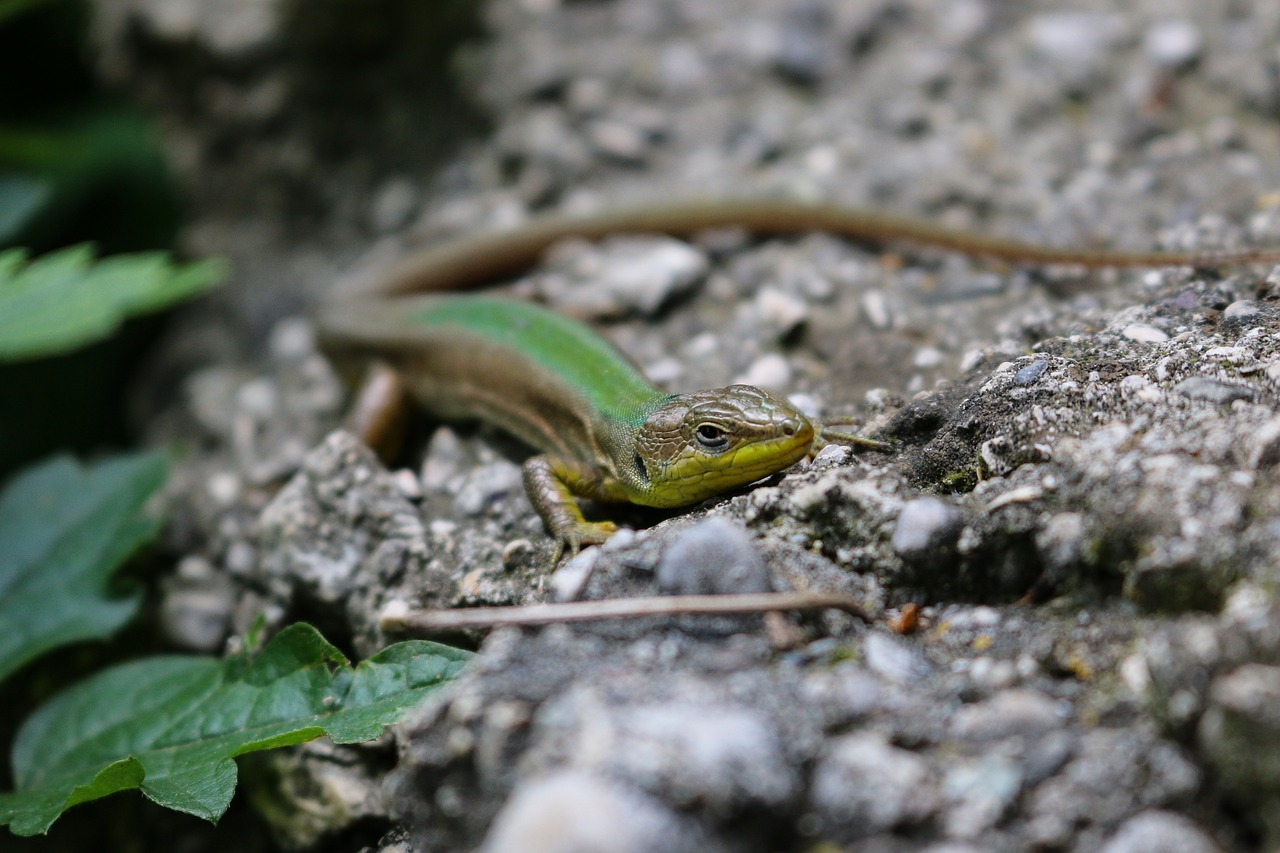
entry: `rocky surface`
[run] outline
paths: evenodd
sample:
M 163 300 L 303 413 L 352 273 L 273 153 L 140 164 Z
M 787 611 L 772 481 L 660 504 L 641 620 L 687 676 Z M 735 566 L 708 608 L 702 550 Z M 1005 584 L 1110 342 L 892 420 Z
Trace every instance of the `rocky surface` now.
M 327 146 L 321 140 L 360 138 L 361 115 L 315 106 L 314 80 L 352 92 L 292 54 L 294 5 L 261 2 L 249 30 L 175 0 L 110 5 L 103 39 L 130 32 L 109 68 L 166 110 L 198 192 L 192 248 L 231 254 L 239 269 L 233 286 L 187 319 L 157 374 L 183 376 L 180 396 L 154 409 L 150 435 L 192 446 L 171 490 L 182 570 L 166 588 L 165 620 L 175 641 L 207 650 L 264 614 L 269 627 L 308 617 L 360 655 L 387 642 L 377 618 L 387 607 L 507 604 L 554 599 L 795 588 L 851 593 L 873 617 L 870 625 L 833 611 L 784 618 L 679 616 L 490 633 L 464 679 L 396 732 L 401 760 L 376 808 L 356 791 L 341 798 L 402 824 L 383 849 L 460 850 L 1254 851 L 1279 845 L 1280 609 L 1275 601 L 1280 445 L 1280 274 L 1265 268 L 1101 272 L 1005 269 L 938 253 L 853 245 L 824 235 L 756 241 L 727 229 L 688 242 L 637 236 L 561 247 L 513 288 L 593 319 L 659 383 L 678 390 L 752 380 L 895 443 L 893 453 L 830 450 L 782 478 L 672 518 L 624 510 L 618 518 L 636 529 L 553 570 L 553 548 L 519 488 L 518 450 L 486 429 L 439 427 L 405 469 L 388 472 L 341 432 L 342 389 L 297 312 L 341 281 L 371 276 L 423 241 L 513 222 L 541 209 L 588 211 L 631 199 L 769 193 L 828 198 L 1056 244 L 1209 249 L 1280 241 L 1280 88 L 1273 74 L 1280 5 L 1151 0 L 1119 4 L 814 0 L 493 0 L 453 79 L 489 127 L 459 147 Z M 198 51 L 212 67 L 194 100 L 156 74 L 157 45 Z M 392 117 L 410 98 L 397 89 L 381 104 Z M 305 133 L 323 119 L 339 126 L 327 137 Z

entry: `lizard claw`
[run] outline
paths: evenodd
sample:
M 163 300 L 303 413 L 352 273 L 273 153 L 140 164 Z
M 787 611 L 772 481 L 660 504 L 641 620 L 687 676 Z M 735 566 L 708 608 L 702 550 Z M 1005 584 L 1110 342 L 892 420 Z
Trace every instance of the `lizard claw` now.
M 617 524 L 608 521 L 600 522 L 576 522 L 557 532 L 558 543 L 553 562 L 559 562 L 561 558 L 575 556 L 583 546 L 601 544 L 618 530 Z

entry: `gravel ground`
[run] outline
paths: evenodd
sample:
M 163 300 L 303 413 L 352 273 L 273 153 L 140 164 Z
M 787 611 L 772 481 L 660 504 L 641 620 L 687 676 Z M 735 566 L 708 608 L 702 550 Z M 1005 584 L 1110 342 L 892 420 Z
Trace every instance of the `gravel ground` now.
M 552 545 L 519 488 L 518 450 L 483 428 L 437 427 L 407 469 L 387 471 L 337 426 L 345 393 L 313 343 L 305 307 L 426 242 L 552 209 L 587 212 L 634 199 L 769 193 L 844 201 L 1054 244 L 1207 249 L 1280 242 L 1280 4 L 1150 0 L 1075 3 L 777 0 L 494 0 L 484 6 L 482 34 L 452 59 L 459 92 L 388 90 L 368 117 L 322 105 L 315 80 L 336 87 L 335 104 L 357 103 L 362 77 L 318 72 L 315 56 L 288 49 L 319 27 L 289 5 L 137 0 L 103 5 L 104 69 L 165 110 L 174 150 L 195 194 L 191 248 L 231 255 L 238 268 L 233 285 L 185 318 L 138 400 L 152 437 L 190 446 L 172 489 L 174 547 L 185 555 L 164 596 L 165 624 L 176 643 L 212 651 L 265 612 L 269 626 L 307 617 L 361 656 L 389 641 L 377 624 L 384 608 L 792 588 L 852 593 L 873 617 L 682 617 L 492 632 L 458 687 L 395 731 L 400 767 L 384 782 L 346 761 L 290 759 L 291 786 L 273 817 L 281 834 L 303 844 L 373 813 L 398 823 L 380 849 L 522 851 L 1264 851 L 1280 846 L 1280 606 L 1275 602 L 1280 506 L 1280 270 L 1096 272 L 998 268 L 943 254 L 857 246 L 823 235 L 757 242 L 728 230 L 687 242 L 634 235 L 562 246 L 513 288 L 591 317 L 660 383 L 677 390 L 752 381 L 898 443 L 893 454 L 833 451 L 775 481 L 675 517 L 623 514 L 637 529 L 552 571 Z M 417 99 L 434 126 L 417 147 L 403 141 Z

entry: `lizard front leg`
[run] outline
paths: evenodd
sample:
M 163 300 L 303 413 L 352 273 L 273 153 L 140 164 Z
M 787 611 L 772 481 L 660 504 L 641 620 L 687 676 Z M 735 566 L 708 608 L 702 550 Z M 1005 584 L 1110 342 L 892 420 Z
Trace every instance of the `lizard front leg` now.
M 584 545 L 602 543 L 618 529 L 611 521 L 591 522 L 584 518 L 575 496 L 587 497 L 594 500 L 618 502 L 626 500 L 626 494 L 618 483 L 597 469 L 592 469 L 577 462 L 547 455 L 529 457 L 523 465 L 523 483 L 530 501 L 559 544 L 557 559 L 566 549 L 573 555 Z

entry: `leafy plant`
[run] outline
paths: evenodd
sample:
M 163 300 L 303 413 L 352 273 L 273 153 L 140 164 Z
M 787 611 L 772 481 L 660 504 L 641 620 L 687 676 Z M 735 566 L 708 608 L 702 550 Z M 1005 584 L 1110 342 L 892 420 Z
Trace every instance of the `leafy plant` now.
M 63 455 L 18 474 L 0 495 L 0 626 L 0 682 L 35 657 L 63 644 L 108 636 L 134 616 L 141 598 L 137 593 L 111 597 L 107 590 L 112 573 L 129 557 L 156 535 L 159 522 L 143 513 L 143 507 L 167 477 L 167 458 L 159 452 L 117 457 L 88 468 Z
M 77 246 L 28 262 L 24 251 L 16 249 L 0 253 L 0 360 L 16 360 L 60 353 L 109 336 L 127 316 L 159 310 L 205 290 L 217 283 L 224 276 L 224 265 L 213 261 L 176 265 L 165 252 L 154 252 L 115 256 L 94 262 L 91 246 Z
M 426 641 L 406 641 L 389 647 L 353 669 L 340 652 L 308 624 L 294 624 L 273 638 L 259 653 L 247 652 L 224 660 L 183 656 L 150 658 L 111 668 L 72 687 L 41 708 L 21 727 L 12 754 L 17 790 L 0 796 L 0 822 L 19 835 L 43 834 L 68 807 L 133 788 L 160 805 L 216 821 L 227 809 L 236 784 L 235 756 L 254 751 L 305 742 L 325 734 L 339 744 L 373 740 L 427 694 L 456 676 L 470 653 Z

